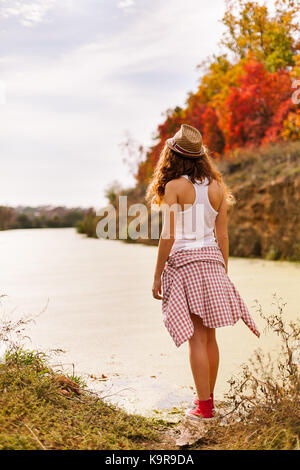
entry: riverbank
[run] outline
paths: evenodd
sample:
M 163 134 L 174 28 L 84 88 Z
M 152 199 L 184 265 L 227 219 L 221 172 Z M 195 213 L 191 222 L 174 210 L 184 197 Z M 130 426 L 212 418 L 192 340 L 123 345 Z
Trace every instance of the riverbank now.
M 162 426 L 155 422 L 139 416 L 130 415 L 115 406 L 106 403 L 100 398 L 82 389 L 82 383 L 79 378 L 68 378 L 54 372 L 48 364 L 44 355 L 36 352 L 17 350 L 7 355 L 6 363 L 0 365 L 0 449 L 29 450 L 38 449 L 58 450 L 77 449 L 125 449 L 132 450 L 149 448 L 158 441 Z
M 177 422 L 171 422 L 158 413 L 155 419 L 128 412 L 111 402 L 112 393 L 94 393 L 81 376 L 66 373 L 63 367 L 53 364 L 53 356 L 57 351 L 46 354 L 41 351 L 24 349 L 23 344 L 27 337 L 27 328 L 32 319 L 24 318 L 14 321 L 2 316 L 0 327 L 0 449 L 11 450 L 31 450 L 35 449 L 52 450 L 105 450 L 179 449 L 184 448 L 208 450 L 300 450 L 300 377 L 299 373 L 300 355 L 300 320 L 286 322 L 284 312 L 285 303 L 274 295 L 275 312 L 267 315 L 258 303 L 256 309 L 270 334 L 279 338 L 279 345 L 276 357 L 271 358 L 269 354 L 257 349 L 248 363 L 241 366 L 238 374 L 231 377 L 228 392 L 224 395 L 223 402 L 216 401 L 215 422 L 192 423 L 184 415 L 184 410 L 173 410 L 177 415 Z M 107 376 L 103 375 L 93 380 L 106 380 Z
M 6 354 L 5 364 L 0 364 L 0 450 L 122 450 L 167 449 L 178 450 L 182 448 L 200 450 L 295 450 L 299 450 L 300 422 L 299 403 L 292 388 L 286 395 L 288 389 L 281 386 L 277 391 L 277 402 L 272 408 L 269 394 L 271 387 L 265 389 L 264 399 L 258 402 L 252 396 L 252 405 L 249 412 L 240 414 L 231 407 L 232 403 L 228 402 L 227 407 L 219 408 L 219 414 L 214 423 L 191 423 L 186 419 L 175 425 L 161 419 L 151 419 L 129 413 L 105 401 L 105 398 L 92 393 L 85 389 L 85 385 L 80 377 L 66 376 L 56 372 L 50 367 L 46 357 L 43 353 L 15 348 Z M 237 394 L 236 402 L 242 397 Z M 272 398 L 276 395 L 273 389 Z

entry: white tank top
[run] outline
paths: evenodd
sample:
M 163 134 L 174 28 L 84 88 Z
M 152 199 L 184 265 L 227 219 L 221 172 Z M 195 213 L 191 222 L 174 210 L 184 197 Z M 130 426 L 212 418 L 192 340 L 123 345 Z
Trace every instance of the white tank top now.
M 209 182 L 206 177 L 201 184 L 200 180 L 195 183 L 191 182 L 189 176 L 183 174 L 183 177 L 190 181 L 194 187 L 196 196 L 193 205 L 189 204 L 187 209 L 178 211 L 175 236 L 175 241 L 172 247 L 171 252 L 183 249 L 193 249 L 208 246 L 218 246 L 214 232 L 215 220 L 218 213 L 212 206 L 209 200 L 208 193 L 208 186 Z

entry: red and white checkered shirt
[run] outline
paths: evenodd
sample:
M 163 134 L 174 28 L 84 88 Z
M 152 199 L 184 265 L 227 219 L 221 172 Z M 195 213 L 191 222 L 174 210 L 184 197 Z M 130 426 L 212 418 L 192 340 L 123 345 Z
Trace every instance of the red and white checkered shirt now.
M 259 338 L 260 334 L 243 300 L 226 272 L 224 259 L 220 247 L 208 246 L 195 249 L 176 251 L 170 255 L 165 265 L 162 275 L 162 286 L 163 298 L 162 302 L 163 320 L 165 325 L 176 345 L 178 347 L 193 335 L 194 329 L 190 313 L 198 315 L 202 318 L 203 324 L 211 329 L 235 324 L 241 318 L 254 334 Z

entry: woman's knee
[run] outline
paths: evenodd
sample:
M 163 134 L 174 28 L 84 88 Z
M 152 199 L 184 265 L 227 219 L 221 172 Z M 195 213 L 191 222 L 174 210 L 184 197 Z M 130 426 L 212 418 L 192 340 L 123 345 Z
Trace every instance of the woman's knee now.
M 215 330 L 214 328 L 210 328 L 207 330 L 209 330 L 207 334 L 207 342 L 208 344 L 212 344 L 216 343 L 216 339 Z
M 195 343 L 200 343 L 204 345 L 206 345 L 208 341 L 208 331 L 209 329 L 205 326 L 204 326 L 201 318 L 195 315 L 191 314 L 191 318 L 193 322 L 194 328 L 194 333 L 192 337 L 190 338 L 190 342 Z

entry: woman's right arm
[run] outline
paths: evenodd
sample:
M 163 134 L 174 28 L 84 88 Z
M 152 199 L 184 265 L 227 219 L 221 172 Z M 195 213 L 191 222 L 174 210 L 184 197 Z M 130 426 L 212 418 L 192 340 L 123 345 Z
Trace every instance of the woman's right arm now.
M 223 188 L 222 189 L 222 200 L 215 223 L 216 235 L 217 241 L 222 253 L 225 262 L 226 268 L 226 274 L 228 271 L 229 244 L 227 222 L 227 210 L 228 208 Z

